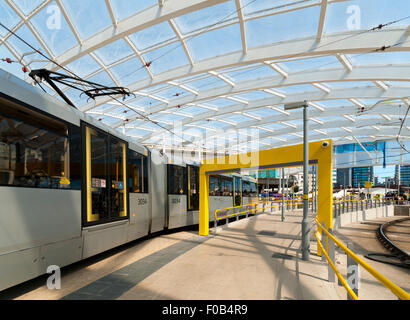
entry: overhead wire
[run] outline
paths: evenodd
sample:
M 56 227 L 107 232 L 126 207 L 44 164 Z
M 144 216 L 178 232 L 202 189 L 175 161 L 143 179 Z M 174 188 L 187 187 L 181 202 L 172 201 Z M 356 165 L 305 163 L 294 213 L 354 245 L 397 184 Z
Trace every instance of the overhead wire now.
M 44 54 L 39 50 L 35 48 L 25 40 L 14 32 L 8 28 L 2 23 L 0 21 L 0 26 L 1 26 L 33 50 L 38 53 L 50 62 L 79 79 L 83 80 L 83 79 L 70 70 L 64 67 L 55 61 Z M 191 141 L 179 136 L 167 128 L 162 126 L 156 121 L 152 120 L 148 117 L 143 114 L 132 108 L 131 108 L 121 101 L 114 97 L 110 95 L 108 95 L 111 99 L 119 103 L 133 111 L 145 119 L 176 136 L 186 142 L 192 143 L 192 141 Z M 93 84 L 88 84 L 89 88 L 90 87 L 96 88 Z M 38 83 L 36 79 L 34 80 Z M 44 87 L 42 89 L 45 91 Z

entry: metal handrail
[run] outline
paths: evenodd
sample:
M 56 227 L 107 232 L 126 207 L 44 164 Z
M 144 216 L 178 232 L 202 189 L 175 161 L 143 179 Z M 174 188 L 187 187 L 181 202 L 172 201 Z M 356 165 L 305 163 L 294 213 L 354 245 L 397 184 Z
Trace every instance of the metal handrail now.
M 324 254 L 328 262 L 332 268 L 338 278 L 347 291 L 350 296 L 351 296 L 353 300 L 359 300 L 357 296 L 337 269 L 336 267 L 328 255 L 321 242 L 319 238 L 319 235 L 317 231 L 315 234 L 315 236 L 323 254 Z
M 325 232 L 327 236 L 331 239 L 344 251 L 354 260 L 359 264 L 365 269 L 394 294 L 402 300 L 410 300 L 410 294 L 409 294 L 390 280 L 361 259 L 336 238 L 325 229 L 316 218 L 316 224 L 321 230 Z M 321 251 L 325 252 L 324 250 Z
M 278 199 L 280 200 L 274 200 L 259 202 L 255 202 L 238 206 L 229 207 L 225 208 L 222 208 L 215 210 L 214 215 L 216 221 L 224 219 L 241 214 L 253 212 L 258 210 L 258 208 L 256 207 L 254 209 L 250 209 L 245 211 L 235 212 L 231 214 L 223 216 L 218 218 L 217 215 L 218 212 L 226 210 L 242 208 L 242 207 L 253 206 L 258 206 L 262 204 L 277 203 L 279 203 L 279 205 L 273 206 L 271 207 L 280 207 L 282 201 L 284 202 L 303 203 L 303 200 L 297 199 L 292 199 L 284 200 Z

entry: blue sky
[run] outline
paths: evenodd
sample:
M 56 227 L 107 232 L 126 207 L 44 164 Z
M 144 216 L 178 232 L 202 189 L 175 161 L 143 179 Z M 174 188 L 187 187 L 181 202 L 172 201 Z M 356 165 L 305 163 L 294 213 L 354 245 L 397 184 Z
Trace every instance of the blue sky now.
M 386 166 L 386 168 L 384 168 L 381 166 L 375 166 L 374 169 L 374 176 L 380 177 L 379 178 L 380 181 L 384 181 L 384 178 L 387 177 L 394 177 L 395 170 L 395 166 L 394 165 L 392 166 Z

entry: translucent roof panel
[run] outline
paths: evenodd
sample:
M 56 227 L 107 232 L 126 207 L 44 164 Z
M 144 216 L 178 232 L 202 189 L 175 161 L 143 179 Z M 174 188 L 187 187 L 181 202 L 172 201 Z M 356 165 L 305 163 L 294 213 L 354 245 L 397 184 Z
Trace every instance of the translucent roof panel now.
M 273 98 L 274 96 L 270 94 L 263 91 L 250 91 L 252 92 L 248 92 L 239 94 L 232 96 L 238 98 L 243 99 L 247 101 L 259 100 L 267 98 Z
M 140 31 L 129 36 L 133 43 L 134 43 L 138 50 L 143 50 L 153 46 L 170 39 L 176 38 L 175 33 L 168 22 L 163 22 L 146 29 Z
M 201 114 L 202 113 L 209 112 L 209 109 L 203 108 L 196 106 L 187 106 L 187 107 L 183 109 L 183 112 L 193 115 Z
M 123 86 L 127 86 L 135 82 L 145 79 L 149 78 L 149 75 L 144 67 L 141 67 L 141 62 L 138 58 L 134 58 L 110 68 L 110 70 L 118 82 Z
M 162 103 L 161 101 L 148 97 L 144 97 L 140 99 L 138 99 L 136 100 L 128 103 L 129 105 L 139 107 L 143 109 L 144 110 L 149 111 L 150 109 L 151 108 Z
M 267 77 L 276 76 L 279 74 L 270 67 L 266 65 L 260 65 L 253 68 L 226 73 L 226 74 L 232 81 L 237 82 L 245 81 L 254 80 Z
M 69 64 L 67 66 L 68 69 L 76 74 L 77 76 L 84 77 L 95 72 L 100 69 L 101 69 L 101 67 L 91 56 L 87 55 L 84 56 Z
M 237 10 L 234 0 L 231 0 L 226 2 L 206 8 L 184 15 L 179 17 L 174 20 L 180 30 L 183 34 L 190 33 L 190 32 L 208 27 L 212 25 L 220 23 L 226 20 L 237 18 Z
M 354 106 L 356 105 L 352 102 L 348 100 L 343 99 L 340 99 L 336 100 L 326 100 L 320 101 L 319 105 L 329 108 L 335 107 L 346 106 Z
M 43 0 L 12 0 L 17 6 L 26 16 L 30 13 L 36 8 L 44 2 Z
M 26 42 L 30 43 L 33 47 L 38 48 L 41 50 L 44 50 L 42 46 L 31 32 L 26 25 L 24 25 L 16 31 L 16 34 L 21 37 L 25 39 Z M 8 41 L 8 42 L 12 44 L 13 48 L 17 50 L 17 52 L 21 55 L 23 54 L 32 52 L 33 50 L 28 46 L 13 36 L 11 36 Z M 44 59 L 38 54 L 31 54 L 33 55 L 26 56 L 26 61 L 30 61 L 34 59 Z
M 278 0 L 274 1 L 268 0 L 260 0 L 256 1 L 248 0 L 242 0 L 241 3 L 242 3 L 243 11 L 245 16 L 251 16 L 258 13 L 270 11 L 289 10 L 287 9 L 295 8 L 300 1 L 288 0 Z M 305 4 L 317 2 L 313 0 L 306 0 L 302 2 Z
M 410 65 L 410 52 L 384 52 L 382 53 L 372 53 L 352 55 L 347 55 L 348 59 L 351 61 L 354 66 L 369 65 L 374 65 L 397 64 L 405 64 Z
M 87 112 L 88 113 L 99 113 L 104 112 L 113 108 L 114 106 L 110 104 L 103 104 L 105 105 L 101 105 Z
M 340 63 L 335 56 L 326 56 L 325 57 L 321 57 L 288 61 L 278 63 L 278 65 L 286 71 L 290 72 L 313 71 L 323 69 L 339 67 Z
M 235 115 L 231 115 L 224 117 L 224 120 L 231 121 L 237 123 L 245 122 L 246 121 L 253 120 L 252 118 L 244 116 L 245 115 L 237 114 L 233 114 Z
M 223 55 L 229 53 L 242 50 L 241 36 L 240 33 L 240 28 L 238 24 L 235 24 L 230 26 L 212 31 L 206 32 L 192 38 L 189 38 L 186 42 L 187 45 L 194 61 L 199 61 Z
M 349 81 L 342 81 L 338 82 L 331 82 L 323 83 L 323 84 L 332 89 L 352 88 L 355 87 L 375 87 L 375 84 L 371 82 L 365 81 L 353 81 L 355 82 Z
M 327 8 L 324 29 L 324 33 L 328 33 L 343 32 L 364 29 L 370 29 L 384 23 L 395 21 L 406 17 L 410 11 L 410 2 L 407 0 L 394 0 L 394 6 L 391 0 L 356 0 L 354 1 L 343 1 L 330 3 Z M 407 26 L 409 22 L 408 20 L 403 20 L 401 21 L 386 27 L 388 28 L 392 28 L 400 26 Z
M 150 69 L 153 74 L 156 74 L 171 70 L 181 66 L 189 64 L 189 62 L 187 58 L 183 48 L 178 44 L 172 44 L 149 52 L 143 55 L 144 59 L 147 61 L 152 62 Z
M 239 103 L 228 99 L 220 98 L 218 99 L 213 99 L 203 104 L 206 105 L 217 107 L 224 107 L 228 106 Z
M 61 54 L 65 51 L 73 47 L 78 44 L 78 43 L 64 17 L 59 13 L 59 9 L 55 2 L 53 2 L 43 9 L 37 14 L 33 17 L 31 21 L 34 27 L 39 31 L 40 35 L 47 45 L 51 50 L 53 54 L 57 56 Z M 52 14 L 59 14 L 59 19 L 52 19 Z
M 115 85 L 112 79 L 106 72 L 103 71 L 96 74 L 96 75 L 88 79 L 89 81 L 97 83 L 102 85 L 109 86 L 115 86 Z
M 181 88 L 179 87 L 173 86 L 169 88 L 160 91 L 154 94 L 159 97 L 160 97 L 169 101 L 175 99 L 179 99 L 182 97 L 186 97 L 190 95 L 192 95 L 192 93 Z
M 278 130 L 286 128 L 288 128 L 288 127 L 282 124 L 278 123 L 269 123 L 271 124 L 266 124 L 259 127 L 264 128 L 271 130 Z
M 267 117 L 272 116 L 276 116 L 280 113 L 279 112 L 274 110 L 270 108 L 257 108 L 259 109 L 254 109 L 248 112 L 250 114 L 264 118 Z
M 246 27 L 247 42 L 250 47 L 255 47 L 273 43 L 315 35 L 317 31 L 318 19 L 320 12 L 320 7 L 316 6 L 300 10 L 292 11 L 278 15 L 274 15 L 258 19 L 251 20 L 245 23 Z M 264 33 L 260 31 L 264 29 Z
M 314 87 L 311 85 L 305 84 L 307 85 L 294 85 L 282 87 L 278 88 L 277 90 L 286 94 L 291 94 L 316 91 L 321 91 L 315 87 Z
M 122 20 L 146 9 L 153 6 L 159 2 L 156 0 L 133 1 L 115 0 L 109 0 L 110 3 L 114 13 L 116 19 L 118 20 Z
M 4 0 L 0 0 L 0 21 L 6 26 L 10 29 L 11 29 L 21 20 L 18 16 L 10 7 Z M 8 32 L 2 27 L 0 27 L 0 36 L 4 37 Z
M 109 65 L 115 62 L 131 55 L 134 53 L 132 49 L 130 47 L 126 42 L 125 40 L 121 39 L 120 39 L 95 51 L 95 55 L 96 54 L 98 58 L 100 58 L 105 65 Z
M 406 87 L 410 87 L 410 81 L 406 82 L 407 81 L 385 81 L 386 84 L 390 86 Z
M 61 0 L 64 6 L 67 10 L 70 18 L 72 19 L 79 34 L 82 39 L 86 39 L 111 25 L 112 23 L 109 13 L 104 0 Z
M 186 84 L 188 88 L 189 87 L 195 90 L 208 90 L 219 87 L 227 85 L 224 81 L 219 79 L 219 78 L 210 76 L 212 77 L 210 77 L 194 81 Z

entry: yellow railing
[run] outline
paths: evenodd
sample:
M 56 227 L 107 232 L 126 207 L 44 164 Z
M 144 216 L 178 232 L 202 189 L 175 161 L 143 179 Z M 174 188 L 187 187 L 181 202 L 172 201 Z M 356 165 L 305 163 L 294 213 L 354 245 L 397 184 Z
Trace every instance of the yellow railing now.
M 345 199 L 345 197 L 335 198 L 334 199 L 333 203 L 351 202 L 369 201 L 371 200 L 372 201 L 377 200 L 381 202 L 386 201 L 393 201 L 394 199 L 394 197 L 379 198 L 363 199 L 348 199 L 348 197 L 355 197 L 352 195 L 347 195 Z
M 394 294 L 402 300 L 410 300 L 410 295 L 405 291 L 401 288 L 395 284 L 372 267 L 361 259 L 330 233 L 323 227 L 316 218 L 316 224 L 318 228 L 319 228 L 344 251 L 354 260 L 364 268 L 380 282 Z M 327 260 L 346 289 L 351 297 L 356 300 L 358 299 L 352 290 L 341 276 L 339 270 L 338 272 L 334 264 L 329 257 L 320 240 L 318 232 L 316 232 L 315 235 L 321 249 Z
M 224 219 L 238 215 L 247 213 L 251 213 L 260 210 L 259 205 L 278 203 L 277 205 L 272 205 L 267 207 L 280 207 L 283 201 L 286 203 L 297 204 L 303 203 L 303 199 L 297 199 L 283 200 L 274 200 L 259 202 L 255 202 L 238 206 L 229 207 L 225 208 L 222 208 L 215 210 L 214 215 L 216 221 Z M 246 210 L 244 211 L 236 212 L 226 215 L 220 216 L 222 217 L 217 217 L 217 214 L 222 211 L 226 211 L 235 209 L 239 209 L 244 207 L 248 207 L 251 206 L 255 206 L 255 208 Z M 310 203 L 313 200 L 309 199 Z
M 236 206 L 224 208 L 217 209 L 214 213 L 215 220 L 220 220 L 239 215 L 247 213 L 252 213 L 259 210 L 259 205 L 270 204 L 274 203 L 276 204 L 269 207 L 280 207 L 283 201 L 287 204 L 303 204 L 303 198 L 297 198 L 295 199 L 286 199 L 284 200 L 281 199 L 265 201 L 259 201 L 246 204 L 240 206 Z M 245 211 L 234 212 L 230 214 L 224 215 L 220 217 L 217 217 L 217 214 L 222 211 L 225 211 L 247 207 L 251 206 L 255 206 L 255 208 L 245 209 Z M 341 200 L 334 200 L 333 203 L 336 204 L 345 202 L 348 203 L 365 201 L 371 199 L 346 199 L 343 197 L 339 198 L 335 198 Z M 394 198 L 385 198 L 385 200 L 394 200 Z M 383 204 L 384 199 L 377 199 Z M 312 198 L 310 198 L 308 203 L 312 203 Z M 347 195 L 347 197 L 352 197 L 352 195 Z

